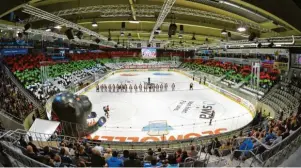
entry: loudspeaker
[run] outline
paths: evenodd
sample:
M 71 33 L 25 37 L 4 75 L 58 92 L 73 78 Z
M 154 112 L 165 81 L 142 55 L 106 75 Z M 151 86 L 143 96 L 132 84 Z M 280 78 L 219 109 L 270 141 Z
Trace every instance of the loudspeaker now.
M 182 25 L 180 25 L 180 33 L 183 33 L 184 31 L 184 26 Z
M 27 23 L 24 27 L 24 32 L 31 28 L 31 24 L 29 23 Z
M 256 46 L 259 48 L 263 47 L 262 46 L 262 44 L 260 43 Z
M 175 35 L 177 30 L 177 25 L 173 23 L 171 23 L 169 27 L 168 35 Z
M 95 39 L 96 44 L 97 43 L 100 43 L 100 39 L 96 38 L 98 39 Z
M 125 29 L 125 22 L 122 22 L 121 25 L 121 29 Z
M 256 34 L 253 32 L 251 32 L 251 33 L 248 39 L 250 40 L 248 41 L 254 41 L 255 37 L 256 39 Z
M 70 29 L 66 30 L 65 33 L 65 34 L 69 40 L 72 39 L 74 39 L 73 31 L 71 27 Z
M 23 38 L 23 33 L 18 33 L 18 37 L 21 38 Z
M 227 34 L 230 39 L 232 35 L 231 36 L 231 32 L 228 32 Z
M 83 35 L 84 34 L 80 31 L 78 31 L 76 35 L 79 39 L 82 39 Z

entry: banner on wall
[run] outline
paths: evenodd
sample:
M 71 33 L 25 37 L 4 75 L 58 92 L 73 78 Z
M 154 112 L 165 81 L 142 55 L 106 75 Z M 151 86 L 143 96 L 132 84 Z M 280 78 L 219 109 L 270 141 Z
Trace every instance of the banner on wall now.
M 278 62 L 274 62 L 274 64 L 273 68 L 276 69 L 277 69 L 281 71 L 288 71 L 288 67 L 289 69 L 288 64 L 289 63 Z
M 4 56 L 8 56 L 19 55 L 23 55 L 28 54 L 28 49 L 26 48 L 19 48 L 21 49 L 17 48 L 19 49 L 3 49 L 1 50 L 1 54 Z

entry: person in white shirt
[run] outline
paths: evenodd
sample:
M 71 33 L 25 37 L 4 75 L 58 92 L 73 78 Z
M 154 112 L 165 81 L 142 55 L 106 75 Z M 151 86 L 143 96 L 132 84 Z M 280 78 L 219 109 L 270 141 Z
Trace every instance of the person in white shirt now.
M 101 153 L 103 153 L 104 148 L 101 146 L 99 145 L 101 144 L 97 144 L 93 149 L 94 149 L 100 152 Z

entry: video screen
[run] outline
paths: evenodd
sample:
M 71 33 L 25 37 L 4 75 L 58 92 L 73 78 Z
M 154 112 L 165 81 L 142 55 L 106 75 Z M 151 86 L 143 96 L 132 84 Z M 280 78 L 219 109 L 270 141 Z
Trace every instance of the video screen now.
M 156 48 L 143 48 L 141 49 L 142 57 L 142 58 L 149 59 L 157 58 L 156 57 Z

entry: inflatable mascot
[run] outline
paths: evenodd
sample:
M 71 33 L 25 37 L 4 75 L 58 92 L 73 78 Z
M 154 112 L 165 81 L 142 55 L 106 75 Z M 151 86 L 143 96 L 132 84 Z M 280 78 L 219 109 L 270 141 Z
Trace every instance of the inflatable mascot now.
M 56 95 L 52 103 L 52 115 L 53 120 L 55 120 L 60 121 L 60 125 L 59 130 L 62 134 L 75 137 L 81 137 L 85 136 L 94 132 L 98 129 L 97 120 L 95 123 L 97 124 L 90 124 L 88 121 L 88 116 L 91 116 L 92 104 L 88 98 L 87 96 L 81 95 L 75 95 L 71 93 L 67 92 L 63 92 Z

